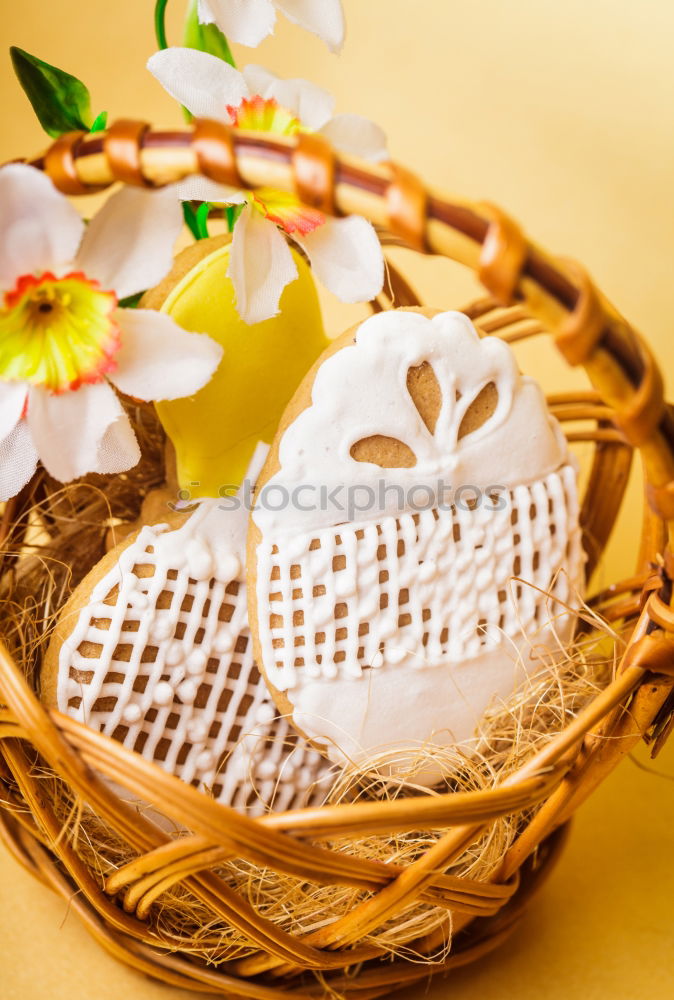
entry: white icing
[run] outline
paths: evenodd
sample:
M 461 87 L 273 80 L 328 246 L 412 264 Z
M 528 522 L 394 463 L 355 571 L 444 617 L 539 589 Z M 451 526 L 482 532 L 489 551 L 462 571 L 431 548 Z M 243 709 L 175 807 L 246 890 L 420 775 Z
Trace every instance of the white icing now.
M 299 484 L 326 484 L 328 497 L 333 486 L 376 490 L 377 508 L 355 513 L 358 520 L 398 511 L 396 486 L 408 492 L 415 487 L 434 492 L 440 480 L 453 489 L 468 484 L 480 487 L 492 485 L 512 486 L 543 477 L 566 461 L 567 447 L 558 424 L 548 412 L 540 387 L 533 379 L 520 375 L 511 348 L 496 337 L 480 338 L 467 316 L 457 312 L 445 312 L 430 319 L 418 313 L 395 311 L 376 314 L 359 326 L 354 342 L 327 358 L 318 369 L 312 389 L 311 403 L 284 432 L 279 445 L 280 470 L 265 485 L 265 502 L 257 504 L 253 517 L 262 531 L 291 534 L 295 527 L 310 528 L 350 520 L 334 505 L 311 511 L 305 510 L 314 495 L 304 493 L 278 511 L 282 488 L 290 494 Z M 387 495 L 378 496 L 383 470 L 376 464 L 356 461 L 349 452 L 355 443 L 376 434 L 401 440 L 416 455 L 416 466 L 386 470 Z M 442 391 L 443 402 L 433 434 L 424 424 L 407 389 L 408 370 L 429 361 Z M 460 439 L 458 433 L 464 414 L 481 390 L 492 381 L 499 395 L 496 410 L 480 428 Z
M 190 654 L 187 660 L 187 669 L 189 673 L 198 676 L 202 675 L 206 667 L 208 659 L 206 652 L 200 648 L 195 648 Z
M 384 669 L 368 671 L 357 678 L 343 676 L 327 685 L 323 680 L 308 680 L 293 692 L 294 704 L 293 721 L 325 748 L 338 763 L 371 761 L 380 754 L 379 769 L 383 774 L 388 760 L 394 764 L 390 769 L 399 776 L 409 774 L 414 783 L 432 786 L 442 779 L 442 756 L 434 766 L 430 755 L 425 754 L 422 767 L 415 751 L 424 747 L 426 751 L 471 739 L 480 720 L 491 702 L 505 700 L 530 671 L 542 668 L 542 663 L 531 658 L 528 642 L 521 638 L 462 661 L 453 661 L 429 674 L 408 662 L 396 667 L 395 672 Z M 554 638 L 548 629 L 543 629 L 535 641 L 556 646 L 560 638 Z M 561 633 L 568 638 L 568 627 Z
M 347 520 L 326 509 L 303 514 L 293 504 L 275 512 L 258 505 L 253 515 L 263 534 L 256 553 L 256 596 L 262 659 L 267 677 L 293 704 L 293 722 L 338 761 L 360 759 L 388 747 L 455 742 L 469 737 L 493 696 L 507 697 L 522 669 L 541 668 L 532 645 L 556 647 L 570 638 L 583 577 L 583 555 L 578 521 L 577 474 L 565 441 L 536 383 L 519 375 L 510 347 L 495 338 L 480 338 L 463 315 L 449 312 L 431 320 L 414 313 L 387 313 L 369 319 L 358 329 L 355 345 L 343 348 L 320 365 L 312 391 L 312 403 L 284 432 L 279 449 L 280 469 L 269 482 L 290 487 L 301 481 L 356 486 L 384 480 L 407 488 L 451 475 L 452 486 L 504 487 L 495 506 L 486 495 L 474 510 L 462 504 L 389 511 L 386 503 Z M 377 434 L 400 439 L 416 454 L 418 464 L 412 469 L 386 469 L 353 460 L 349 451 L 356 441 Z M 431 363 L 444 398 L 433 435 L 424 424 L 407 389 L 408 370 L 426 361 Z M 458 429 L 468 406 L 488 382 L 495 383 L 499 398 L 493 415 L 476 431 L 458 439 Z M 431 783 L 439 776 L 430 770 L 423 780 Z
M 139 705 L 131 703 L 125 706 L 122 715 L 124 721 L 130 724 L 136 723 L 140 720 L 142 713 Z
M 439 509 L 382 518 L 376 522 L 357 522 L 295 534 L 292 556 L 278 539 L 264 537 L 257 550 L 259 636 L 267 678 L 278 690 L 293 691 L 309 678 L 361 677 L 368 668 L 406 663 L 418 670 L 471 659 L 523 634 L 531 635 L 561 610 L 561 603 L 574 604 L 581 584 L 583 560 L 578 526 L 575 469 L 569 464 L 530 485 L 520 485 L 503 497 L 503 509 Z M 518 599 L 513 599 L 514 576 L 527 580 Z M 340 596 L 337 580 L 348 576 L 350 597 Z M 328 565 L 339 564 L 341 569 L 325 571 L 326 557 Z
M 164 706 L 170 704 L 173 699 L 174 693 L 171 685 L 164 681 L 159 681 L 156 685 L 150 701 L 157 705 Z M 82 718 L 82 721 L 87 721 L 87 718 Z M 84 716 L 84 711 L 80 714 Z
M 248 625 L 245 580 L 242 575 L 247 515 L 245 507 L 225 509 L 220 500 L 203 501 L 186 522 L 173 532 L 164 524 L 143 528 L 134 542 L 121 553 L 118 563 L 97 583 L 60 651 L 57 695 L 58 709 L 117 739 L 181 778 L 212 791 L 219 800 L 255 815 L 271 807 L 282 809 L 323 800 L 331 770 L 323 757 L 296 737 L 287 719 L 278 717 L 254 660 Z M 311 780 L 303 786 L 284 765 L 295 758 Z M 258 451 L 253 461 L 258 469 L 264 456 Z M 98 645 L 95 657 L 83 643 Z

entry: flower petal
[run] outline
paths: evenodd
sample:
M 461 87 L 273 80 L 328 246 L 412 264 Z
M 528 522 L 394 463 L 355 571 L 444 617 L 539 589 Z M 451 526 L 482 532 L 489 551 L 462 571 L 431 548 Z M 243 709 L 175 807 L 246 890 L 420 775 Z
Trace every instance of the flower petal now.
M 98 280 L 104 290 L 114 290 L 119 300 L 154 286 L 169 272 L 173 263 L 173 246 L 183 227 L 183 216 L 175 187 L 167 187 L 156 191 L 126 187 L 108 199 L 89 224 L 77 257 L 77 263 L 88 277 Z
M 280 296 L 286 285 L 297 278 L 297 268 L 285 239 L 274 224 L 265 218 L 252 205 L 246 205 L 235 224 L 228 273 L 235 289 L 237 310 L 245 323 L 252 324 L 268 319 L 278 313 Z
M 227 105 L 238 105 L 244 97 L 249 96 L 248 89 L 242 74 L 221 59 L 208 53 L 185 47 L 171 47 L 155 53 L 148 61 L 147 67 L 169 94 L 186 107 L 194 116 L 210 118 L 229 123 L 230 119 L 227 110 Z
M 76 390 L 57 395 L 39 388 L 30 389 L 27 420 L 31 435 L 41 461 L 49 473 L 61 482 L 66 482 L 88 473 L 110 471 L 101 465 L 99 451 L 106 432 L 117 421 L 126 421 L 127 417 L 116 395 L 106 381 L 90 385 L 85 385 Z
M 0 441 L 4 440 L 15 428 L 22 415 L 28 389 L 25 383 L 20 381 L 1 381 L 0 386 Z
M 319 281 L 342 301 L 351 303 L 371 300 L 381 291 L 384 279 L 384 262 L 381 247 L 374 228 L 368 221 L 358 216 L 351 216 L 343 219 L 327 219 L 324 225 L 303 237 L 293 236 L 295 240 L 307 253 L 314 272 Z
M 77 251 L 84 229 L 83 220 L 76 210 L 41 171 L 23 164 L 11 164 L 0 169 L 0 214 L 2 218 L 2 228 L 0 234 L 0 288 L 9 290 L 20 276 L 46 271 L 59 272 L 71 262 Z
M 340 50 L 344 42 L 345 32 L 345 23 L 341 0 L 275 0 L 276 7 L 290 20 L 320 37 L 327 44 L 331 51 L 336 52 Z
M 375 162 L 389 159 L 386 135 L 382 128 L 371 120 L 356 114 L 341 114 L 334 117 L 319 130 L 331 143 L 335 149 L 345 153 Z
M 145 400 L 166 400 L 189 396 L 201 389 L 211 378 L 220 363 L 223 353 L 222 347 L 207 335 L 187 332 L 173 321 L 168 315 L 151 310 L 139 309 L 122 309 L 117 312 L 116 318 L 122 330 L 122 345 L 116 356 L 118 368 L 109 374 L 110 380 L 124 393 Z
M 113 474 L 122 472 L 134 467 L 140 461 L 141 453 L 136 436 L 128 419 L 125 414 L 123 417 L 113 422 L 107 429 L 100 443 L 97 458 L 97 471 L 106 474 Z
M 202 23 L 216 23 L 229 40 L 251 47 L 257 47 L 264 38 L 273 32 L 276 16 L 273 3 L 269 0 L 199 0 L 199 18 Z
M 295 113 L 303 126 L 312 129 L 319 129 L 330 119 L 335 105 L 334 97 L 326 90 L 302 78 L 282 79 L 261 66 L 250 64 L 244 68 L 243 75 L 251 93 L 267 98 L 274 98 L 283 107 Z
M 176 185 L 178 197 L 184 201 L 205 201 L 224 204 L 243 204 L 248 200 L 244 193 L 201 176 L 196 175 L 187 178 Z
M 33 444 L 28 426 L 25 420 L 20 420 L 9 434 L 0 444 L 0 502 L 4 502 L 17 495 L 24 486 L 28 483 L 35 471 L 38 459 L 37 452 Z

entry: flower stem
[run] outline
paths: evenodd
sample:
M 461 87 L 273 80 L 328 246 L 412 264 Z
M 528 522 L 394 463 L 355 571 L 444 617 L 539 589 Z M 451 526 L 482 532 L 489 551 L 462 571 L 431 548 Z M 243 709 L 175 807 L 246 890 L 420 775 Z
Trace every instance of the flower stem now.
M 184 219 L 194 238 L 197 242 L 200 238 L 199 231 L 199 226 L 197 221 L 196 214 L 190 202 L 184 201 L 183 200 L 182 205 Z
M 205 239 L 209 238 L 208 223 L 208 218 L 211 206 L 209 202 L 202 202 L 197 209 L 195 213 L 196 222 L 198 233 L 198 239 Z
M 162 50 L 168 48 L 168 44 L 166 32 L 165 19 L 168 0 L 156 0 L 155 6 L 154 17 L 155 33 L 158 46 Z

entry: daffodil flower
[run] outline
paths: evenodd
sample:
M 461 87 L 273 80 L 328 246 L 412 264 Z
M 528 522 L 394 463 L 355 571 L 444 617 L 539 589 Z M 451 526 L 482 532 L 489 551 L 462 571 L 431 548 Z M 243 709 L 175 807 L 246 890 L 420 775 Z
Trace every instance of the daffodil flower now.
M 123 393 L 144 400 L 172 399 L 190 395 L 207 383 L 221 360 L 222 350 L 209 336 L 184 331 L 167 316 L 149 310 L 119 308 L 119 301 L 159 282 L 172 266 L 172 248 L 183 222 L 175 190 L 149 191 L 126 188 L 110 198 L 86 228 L 78 212 L 42 172 L 20 163 L 0 168 L 0 492 L 0 501 L 11 498 L 31 479 L 39 459 L 50 474 L 63 483 L 90 472 L 117 473 L 133 467 L 141 456 L 136 438 L 113 385 Z
M 181 199 L 245 205 L 234 227 L 229 274 L 234 285 L 238 312 L 246 323 L 257 323 L 277 314 L 282 289 L 298 275 L 286 238 L 291 238 L 306 254 L 319 281 L 344 302 L 368 301 L 378 294 L 383 284 L 384 268 L 381 247 L 371 224 L 357 215 L 335 220 L 301 204 L 294 196 L 269 189 L 254 192 L 234 190 L 201 178 L 191 178 L 178 186 Z M 175 47 L 162 50 L 151 57 L 147 66 L 167 91 L 196 117 L 216 119 L 237 128 L 292 136 L 302 130 L 321 131 L 337 149 L 375 161 L 387 158 L 384 133 L 376 124 L 358 115 L 343 114 L 332 117 L 334 101 L 330 94 L 306 80 L 294 79 L 282 80 L 260 66 L 248 65 L 242 73 L 212 55 L 192 49 Z
M 264 38 L 273 33 L 277 10 L 284 14 L 288 19 L 320 37 L 334 53 L 343 46 L 345 30 L 344 17 L 341 0 L 198 0 L 199 19 L 203 23 L 215 23 L 230 40 L 251 47 L 257 47 Z

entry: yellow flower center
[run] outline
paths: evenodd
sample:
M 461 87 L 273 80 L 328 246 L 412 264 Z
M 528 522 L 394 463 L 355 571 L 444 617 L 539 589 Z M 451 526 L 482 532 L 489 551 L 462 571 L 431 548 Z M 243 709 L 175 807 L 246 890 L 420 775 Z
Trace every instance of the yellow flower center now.
M 101 290 L 97 282 L 76 271 L 59 278 L 46 271 L 38 277 L 27 275 L 20 278 L 13 290 L 5 295 L 4 309 L 0 309 L 0 380 L 20 380 L 59 393 L 78 388 L 81 384 L 101 382 L 106 373 L 115 369 L 114 356 L 120 346 L 120 331 L 113 317 L 118 302 L 114 292 Z
M 279 105 L 274 98 L 265 99 L 258 94 L 249 99 L 244 98 L 238 106 L 227 106 L 227 110 L 232 120 L 232 126 L 245 130 L 270 132 L 281 135 L 293 135 L 299 132 L 301 127 L 299 119 L 286 109 Z

